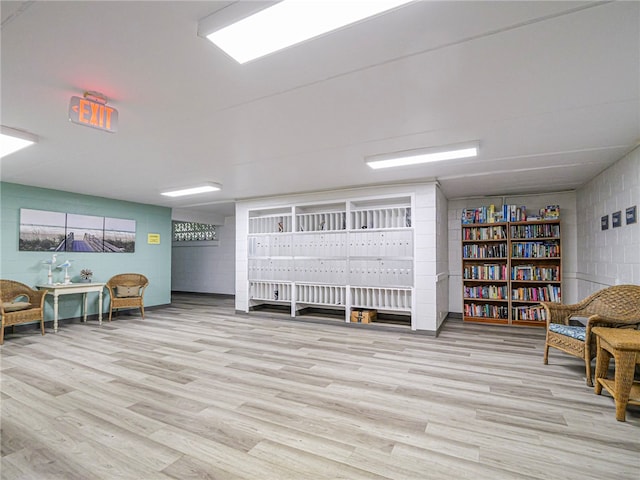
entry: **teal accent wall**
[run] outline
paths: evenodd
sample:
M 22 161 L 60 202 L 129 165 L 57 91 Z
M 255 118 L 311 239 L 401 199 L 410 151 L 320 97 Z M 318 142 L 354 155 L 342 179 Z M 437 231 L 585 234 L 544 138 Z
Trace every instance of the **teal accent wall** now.
M 113 253 L 63 252 L 57 257 L 58 263 L 74 260 L 69 272 L 72 281 L 78 281 L 80 269 L 86 268 L 93 270 L 93 282 L 105 282 L 114 274 L 131 272 L 144 274 L 149 280 L 149 285 L 145 292 L 145 306 L 165 305 L 171 302 L 171 208 L 128 202 L 16 184 L 0 182 L 0 278 L 19 281 L 31 286 L 47 283 L 47 266 L 41 262 L 51 258 L 51 254 L 46 252 L 30 252 L 18 251 L 19 237 L 20 209 L 24 208 L 136 220 L 136 244 L 134 253 Z M 81 295 L 67 295 L 59 297 L 59 319 L 81 317 Z M 88 299 L 88 314 L 96 314 L 98 309 L 98 295 L 91 292 Z M 52 298 L 46 299 L 45 320 L 53 320 Z M 160 234 L 160 245 L 147 244 L 148 233 Z M 64 270 L 54 270 L 53 282 L 63 282 Z M 103 310 L 108 312 L 109 297 L 105 288 Z

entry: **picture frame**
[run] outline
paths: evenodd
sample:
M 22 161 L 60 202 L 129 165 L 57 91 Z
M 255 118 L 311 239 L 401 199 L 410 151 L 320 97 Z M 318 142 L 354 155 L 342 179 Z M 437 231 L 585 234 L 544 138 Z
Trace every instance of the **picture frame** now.
M 622 224 L 622 214 L 621 210 L 616 212 L 612 213 L 612 227 L 615 228 L 620 227 Z
M 136 221 L 131 219 L 125 219 L 70 213 L 39 210 L 20 208 L 19 240 L 18 251 L 27 251 L 105 253 L 135 253 L 136 227 Z
M 636 223 L 637 221 L 637 208 L 634 204 L 634 206 L 627 208 L 625 212 L 626 223 L 627 225 Z
M 609 216 L 607 215 L 605 215 L 601 217 L 601 231 L 608 230 L 609 226 Z

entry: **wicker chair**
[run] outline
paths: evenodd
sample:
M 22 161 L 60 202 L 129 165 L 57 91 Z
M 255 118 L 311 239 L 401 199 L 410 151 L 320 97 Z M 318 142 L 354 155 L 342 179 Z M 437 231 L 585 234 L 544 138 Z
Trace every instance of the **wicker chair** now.
M 603 289 L 591 295 L 579 303 L 571 305 L 565 305 L 549 302 L 540 302 L 547 312 L 547 324 L 546 339 L 544 351 L 544 364 L 548 364 L 548 355 L 550 346 L 569 354 L 583 359 L 585 363 L 587 385 L 593 386 L 592 377 L 591 361 L 596 355 L 596 340 L 591 331 L 594 326 L 601 326 L 617 328 L 637 328 L 640 324 L 640 285 L 618 285 Z M 570 325 L 570 320 L 575 317 L 586 319 L 586 326 L 580 326 Z
M 19 282 L 8 280 L 0 280 L 0 313 L 1 317 L 0 346 L 4 341 L 4 331 L 5 327 L 32 322 L 39 321 L 42 335 L 45 335 L 44 324 L 44 301 L 47 290 L 34 290 L 28 286 Z
M 109 279 L 106 285 L 110 295 L 109 321 L 111 321 L 113 309 L 128 308 L 139 308 L 141 313 L 142 318 L 144 318 L 144 303 L 143 298 L 145 289 L 148 285 L 148 280 L 144 275 L 135 273 L 125 273 L 116 275 Z

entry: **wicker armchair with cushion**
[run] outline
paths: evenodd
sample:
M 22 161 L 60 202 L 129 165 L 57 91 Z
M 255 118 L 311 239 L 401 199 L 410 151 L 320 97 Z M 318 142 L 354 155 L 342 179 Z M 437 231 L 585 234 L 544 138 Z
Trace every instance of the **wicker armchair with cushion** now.
M 2 327 L 0 333 L 0 346 L 4 341 L 4 327 L 39 321 L 42 335 L 45 335 L 44 324 L 44 301 L 47 290 L 34 290 L 28 286 L 19 282 L 8 280 L 0 280 L 0 311 Z
M 116 275 L 109 279 L 106 285 L 110 295 L 109 322 L 112 318 L 112 310 L 123 308 L 139 308 L 141 313 L 142 318 L 144 318 L 144 302 L 143 298 L 145 289 L 148 285 L 148 280 L 144 275 L 135 273 L 125 273 Z
M 603 289 L 591 295 L 577 304 L 570 305 L 548 302 L 541 302 L 547 313 L 547 328 L 544 352 L 544 364 L 548 364 L 548 355 L 550 346 L 569 354 L 583 359 L 585 363 L 587 385 L 593 386 L 592 377 L 591 361 L 596 355 L 596 340 L 591 331 L 594 326 L 601 326 L 617 328 L 637 328 L 640 324 L 640 285 L 618 285 Z M 580 318 L 585 325 L 572 325 L 569 320 Z

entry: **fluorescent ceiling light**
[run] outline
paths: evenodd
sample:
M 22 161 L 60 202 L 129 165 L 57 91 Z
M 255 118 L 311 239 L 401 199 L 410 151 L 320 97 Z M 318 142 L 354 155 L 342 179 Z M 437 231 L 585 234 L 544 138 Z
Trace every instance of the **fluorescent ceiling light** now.
M 356 22 L 410 2 L 411 0 L 285 0 L 207 35 L 208 39 L 241 64 L 257 58 Z
M 177 197 L 198 194 L 212 192 L 221 190 L 221 185 L 216 183 L 206 183 L 198 186 L 163 192 L 161 194 L 166 196 L 173 197 Z
M 38 142 L 38 137 L 30 133 L 4 126 L 0 126 L 0 159 L 17 151 Z
M 378 155 L 366 158 L 366 162 L 368 166 L 374 169 L 378 169 L 403 166 L 407 166 L 425 163 L 466 158 L 474 157 L 478 155 L 479 148 L 477 144 L 471 145 L 468 144 L 464 146 L 452 146 L 399 152 L 392 154 Z

